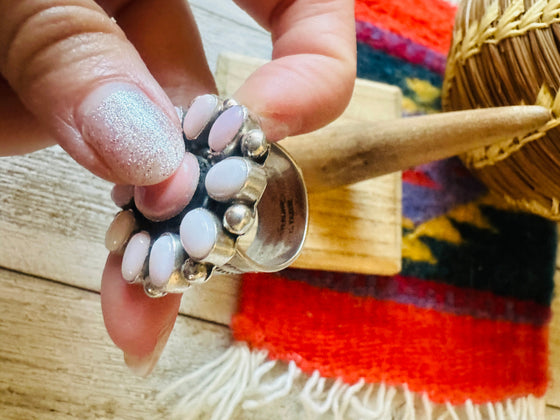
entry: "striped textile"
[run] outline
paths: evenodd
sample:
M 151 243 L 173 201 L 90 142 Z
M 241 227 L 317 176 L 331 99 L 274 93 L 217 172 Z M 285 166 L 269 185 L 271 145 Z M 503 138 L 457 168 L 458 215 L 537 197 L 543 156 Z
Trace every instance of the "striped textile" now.
M 347 383 L 404 388 L 406 399 L 421 397 L 428 414 L 442 404 L 451 418 L 476 419 L 485 408 L 489 418 L 542 418 L 529 409 L 517 417 L 513 409 L 508 411 L 512 401 L 544 396 L 548 383 L 547 344 L 557 237 L 555 224 L 539 217 L 510 211 L 467 172 L 458 159 L 454 158 L 411 169 L 403 173 L 403 269 L 399 276 L 387 277 L 290 269 L 277 274 L 249 274 L 244 276 L 240 306 L 231 324 L 235 340 L 246 343 L 253 352 L 265 351 L 269 359 L 293 363 L 304 373 Z M 456 5 L 442 0 L 356 0 L 356 15 L 359 76 L 400 86 L 404 93 L 404 110 L 407 115 L 436 112 L 440 105 L 440 90 Z M 390 411 L 405 403 L 387 399 Z M 355 418 L 395 418 L 380 412 L 378 417 L 359 416 Z M 416 405 L 407 402 L 407 410 L 416 410 Z

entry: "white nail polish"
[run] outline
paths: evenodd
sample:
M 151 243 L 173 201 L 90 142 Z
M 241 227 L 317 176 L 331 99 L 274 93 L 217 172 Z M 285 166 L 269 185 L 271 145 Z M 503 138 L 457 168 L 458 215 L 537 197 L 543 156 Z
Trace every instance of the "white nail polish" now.
M 125 250 L 122 261 L 121 270 L 123 278 L 129 282 L 134 282 L 140 274 L 141 276 L 149 252 L 151 239 L 149 233 L 145 231 L 141 231 L 134 235 L 130 240 Z

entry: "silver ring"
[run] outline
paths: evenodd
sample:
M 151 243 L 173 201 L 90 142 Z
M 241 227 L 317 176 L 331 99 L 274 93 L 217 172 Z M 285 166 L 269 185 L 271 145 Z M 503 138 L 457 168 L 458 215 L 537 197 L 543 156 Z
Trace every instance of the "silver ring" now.
M 181 112 L 186 150 L 197 157 L 201 171 L 201 178 L 191 201 L 180 213 L 167 220 L 154 222 L 148 219 L 136 207 L 132 190 L 113 192 L 114 201 L 123 209 L 115 217 L 106 234 L 106 246 L 111 251 L 123 254 L 122 273 L 126 281 L 133 283 L 142 283 L 147 294 L 152 297 L 159 297 L 169 293 L 182 293 L 192 285 L 206 282 L 215 273 L 275 272 L 286 268 L 300 255 L 305 239 L 308 222 L 307 194 L 301 171 L 285 150 L 276 144 L 268 144 L 256 118 L 244 107 L 229 99 L 224 100 L 214 95 L 203 95 L 194 99 L 186 112 Z

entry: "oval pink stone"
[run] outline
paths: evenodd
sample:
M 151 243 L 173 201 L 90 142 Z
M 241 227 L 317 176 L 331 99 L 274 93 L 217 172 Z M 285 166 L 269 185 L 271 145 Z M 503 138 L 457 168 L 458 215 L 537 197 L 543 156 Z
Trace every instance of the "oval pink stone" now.
M 189 256 L 196 260 L 201 260 L 207 257 L 214 248 L 217 241 L 218 233 L 213 214 L 209 211 L 203 208 L 197 208 L 187 213 L 183 219 L 180 226 L 180 240 L 185 250 Z
M 149 233 L 145 231 L 141 231 L 134 235 L 130 240 L 125 250 L 122 261 L 121 269 L 122 277 L 126 280 L 130 282 L 134 281 L 141 272 L 149 252 L 150 244 L 151 239 Z
M 160 287 L 164 286 L 175 269 L 176 251 L 173 238 L 170 234 L 159 236 L 159 238 L 154 242 L 151 250 L 149 260 L 149 276 L 151 281 L 155 286 Z
M 215 95 L 207 94 L 198 97 L 194 100 L 191 106 L 187 111 L 183 121 L 183 131 L 187 139 L 192 140 L 199 136 L 199 135 L 208 123 L 216 111 L 218 104 L 218 99 Z
M 244 121 L 244 111 L 242 106 L 236 105 L 223 112 L 215 121 L 210 130 L 208 141 L 209 146 L 213 151 L 220 152 L 233 140 L 241 128 Z
M 230 157 L 219 162 L 209 169 L 205 182 L 205 186 L 210 197 L 218 201 L 225 201 L 234 198 L 242 189 L 246 184 L 249 173 L 249 169 L 243 158 L 239 157 Z

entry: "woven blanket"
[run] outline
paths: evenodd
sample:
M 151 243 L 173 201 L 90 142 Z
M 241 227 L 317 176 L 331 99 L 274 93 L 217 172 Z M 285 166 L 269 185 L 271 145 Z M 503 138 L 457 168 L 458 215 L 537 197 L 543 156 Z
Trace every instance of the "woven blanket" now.
M 312 417 L 331 416 L 340 419 L 544 419 L 542 399 L 548 384 L 548 334 L 557 238 L 555 224 L 534 215 L 508 211 L 502 201 L 471 176 L 456 157 L 407 170 L 403 174 L 403 266 L 401 274 L 390 277 L 289 269 L 277 274 L 248 274 L 243 277 L 241 301 L 231 324 L 235 343 L 220 359 L 187 378 L 194 384 L 204 382 L 204 396 L 197 387 L 188 388 L 180 411 L 186 419 L 197 416 L 204 403 L 214 419 L 228 419 L 236 408 L 255 409 L 296 391 L 303 411 Z M 440 104 L 440 91 L 456 6 L 444 0 L 356 0 L 358 76 L 399 86 L 404 92 L 403 108 L 407 116 L 438 111 Z M 205 398 L 215 393 L 221 398 Z

